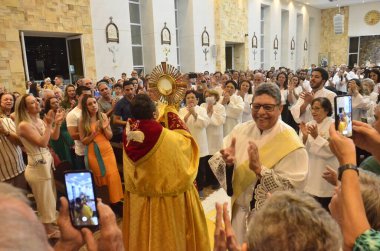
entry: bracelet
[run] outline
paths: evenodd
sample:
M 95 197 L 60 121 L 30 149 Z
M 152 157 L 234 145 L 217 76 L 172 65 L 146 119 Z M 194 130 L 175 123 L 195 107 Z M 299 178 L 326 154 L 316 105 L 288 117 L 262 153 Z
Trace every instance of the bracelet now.
M 338 179 L 340 182 L 344 171 L 349 170 L 355 170 L 359 176 L 359 174 L 358 167 L 356 165 L 352 164 L 347 164 L 340 166 L 338 169 Z

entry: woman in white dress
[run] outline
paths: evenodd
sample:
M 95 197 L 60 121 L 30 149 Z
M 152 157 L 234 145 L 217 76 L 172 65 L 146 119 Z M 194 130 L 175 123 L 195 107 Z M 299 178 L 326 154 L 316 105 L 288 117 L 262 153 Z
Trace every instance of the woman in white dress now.
M 191 134 L 199 147 L 199 155 L 200 159 L 199 162 L 198 173 L 196 179 L 199 193 L 202 198 L 203 194 L 203 190 L 205 179 L 205 173 L 207 162 L 207 155 L 209 155 L 208 147 L 207 134 L 206 129 L 209 124 L 210 120 L 208 116 L 205 108 L 198 106 L 198 100 L 196 96 L 196 92 L 193 90 L 188 90 L 185 95 L 185 106 L 179 110 L 179 115 L 181 119 L 185 122 L 188 127 Z
M 45 117 L 45 122 L 38 117 L 41 111 L 40 104 L 34 96 L 24 95 L 17 102 L 15 111 L 16 117 L 16 131 L 25 149 L 28 156 L 28 164 L 25 171 L 25 178 L 32 190 L 37 205 L 37 209 L 41 220 L 44 225 L 49 238 L 59 238 L 60 234 L 58 230 L 53 224 L 56 219 L 56 193 L 53 172 L 52 173 L 53 163 L 53 159 L 48 147 L 49 139 L 57 140 L 60 132 L 60 126 L 64 119 L 65 115 L 64 111 L 59 111 L 54 115 L 53 111 L 48 112 Z
M 221 99 L 220 103 L 225 107 L 226 111 L 226 121 L 223 128 L 223 133 L 224 137 L 228 135 L 231 130 L 238 124 L 242 123 L 242 116 L 244 108 L 244 102 L 242 98 L 236 94 L 237 85 L 233 80 L 229 80 L 225 83 L 225 87 L 223 92 L 223 96 Z
M 252 92 L 252 88 L 251 83 L 247 80 L 242 80 L 244 81 L 240 82 L 240 89 L 237 94 L 243 99 L 244 103 L 244 108 L 242 116 L 242 123 L 252 120 L 252 114 L 250 105 L 252 102 L 253 95 Z
M 329 129 L 331 124 L 334 124 L 334 120 L 331 118 L 332 112 L 332 105 L 328 99 L 323 97 L 319 97 L 314 99 L 311 104 L 311 112 L 314 119 L 306 124 L 303 121 L 300 125 L 300 130 L 302 135 L 302 139 L 308 153 L 309 159 L 309 171 L 306 186 L 304 191 L 312 195 L 323 207 L 327 209 L 334 191 L 334 187 L 330 184 L 322 177 L 323 173 L 326 169 L 326 166 L 328 166 L 336 171 L 339 165 L 338 161 L 334 154 L 331 151 L 329 147 Z
M 208 161 L 211 157 L 215 153 L 222 149 L 223 143 L 223 126 L 226 120 L 226 116 L 225 107 L 218 102 L 220 98 L 218 91 L 214 90 L 208 90 L 205 92 L 206 102 L 200 105 L 205 108 L 207 112 L 210 122 L 206 129 L 209 154 L 207 157 L 206 176 L 206 186 L 211 185 L 215 189 L 219 187 L 219 183 L 216 178 L 209 166 Z

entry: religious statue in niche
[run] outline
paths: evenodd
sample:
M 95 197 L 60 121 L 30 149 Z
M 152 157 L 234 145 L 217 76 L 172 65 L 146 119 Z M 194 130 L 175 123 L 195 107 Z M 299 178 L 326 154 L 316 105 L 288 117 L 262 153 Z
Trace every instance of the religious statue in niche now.
M 170 31 L 166 25 L 166 23 L 165 21 L 163 29 L 161 31 L 161 45 L 168 44 L 166 45 L 171 45 L 171 35 Z
M 206 25 L 204 28 L 204 30 L 201 35 L 202 48 L 203 48 L 202 50 L 205 55 L 205 61 L 207 61 L 207 54 L 209 51 L 210 40 L 209 35 L 206 29 Z
M 106 29 L 106 40 L 107 44 L 110 43 L 112 43 L 108 46 L 108 50 L 112 55 L 112 61 L 114 65 L 115 68 L 116 66 L 116 53 L 117 53 L 119 49 L 118 45 L 119 41 L 119 33 L 118 28 L 114 22 L 112 17 L 110 17 L 110 22 L 107 24 Z M 115 43 L 117 44 L 112 44 Z
M 166 27 L 166 22 L 164 22 L 164 26 L 162 30 L 161 31 L 161 44 L 163 47 L 163 52 L 165 56 L 165 62 L 168 62 L 168 56 L 170 53 L 171 37 L 171 33 L 167 26 Z
M 106 29 L 106 41 L 107 43 L 114 42 L 119 43 L 119 33 L 118 28 L 114 22 L 112 17 L 110 17 L 110 22 L 107 24 Z
M 276 57 L 278 53 L 277 51 L 278 49 L 278 39 L 276 34 L 274 41 L 273 42 L 273 46 L 275 58 L 276 61 L 277 59 L 277 57 Z
M 291 41 L 290 44 L 291 56 L 292 61 L 293 59 L 293 58 L 295 47 L 295 43 L 294 36 L 293 36 Z
M 255 34 L 255 32 L 254 32 L 251 43 L 252 51 L 254 57 L 254 61 L 255 61 L 255 57 L 257 52 L 256 50 L 258 46 L 257 37 Z

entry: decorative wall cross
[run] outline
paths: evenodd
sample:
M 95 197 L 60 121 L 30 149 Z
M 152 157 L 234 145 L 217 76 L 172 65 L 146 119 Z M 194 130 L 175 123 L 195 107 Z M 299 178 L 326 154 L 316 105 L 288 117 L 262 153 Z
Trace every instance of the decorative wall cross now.
M 205 47 L 203 50 L 204 55 L 205 53 L 205 61 L 207 61 L 207 54 L 209 51 L 208 47 Z
M 276 57 L 277 55 L 278 54 L 276 50 L 274 51 L 275 59 L 276 61 L 277 59 Z
M 113 56 L 113 61 L 112 59 L 113 63 L 116 63 L 116 54 L 115 56 L 116 52 L 120 49 L 119 48 L 115 46 L 112 46 L 108 47 L 108 48 L 110 52 L 111 52 Z
M 255 56 L 257 53 L 257 52 L 254 48 L 253 53 L 254 59 L 255 61 Z

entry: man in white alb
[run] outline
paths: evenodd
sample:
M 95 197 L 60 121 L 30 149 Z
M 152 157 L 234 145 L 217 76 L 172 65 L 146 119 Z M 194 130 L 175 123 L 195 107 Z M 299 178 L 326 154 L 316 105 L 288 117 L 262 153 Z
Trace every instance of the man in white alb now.
M 232 224 L 239 242 L 242 243 L 246 230 L 246 219 L 251 209 L 257 209 L 261 207 L 266 199 L 268 192 L 272 193 L 278 190 L 298 189 L 303 190 L 308 171 L 308 155 L 302 143 L 294 130 L 279 118 L 282 110 L 280 89 L 273 83 L 262 83 L 255 91 L 252 104 L 252 114 L 253 120 L 236 126 L 224 140 L 223 145 L 224 149 L 214 155 L 209 162 L 221 185 L 227 190 L 227 194 L 232 197 Z

